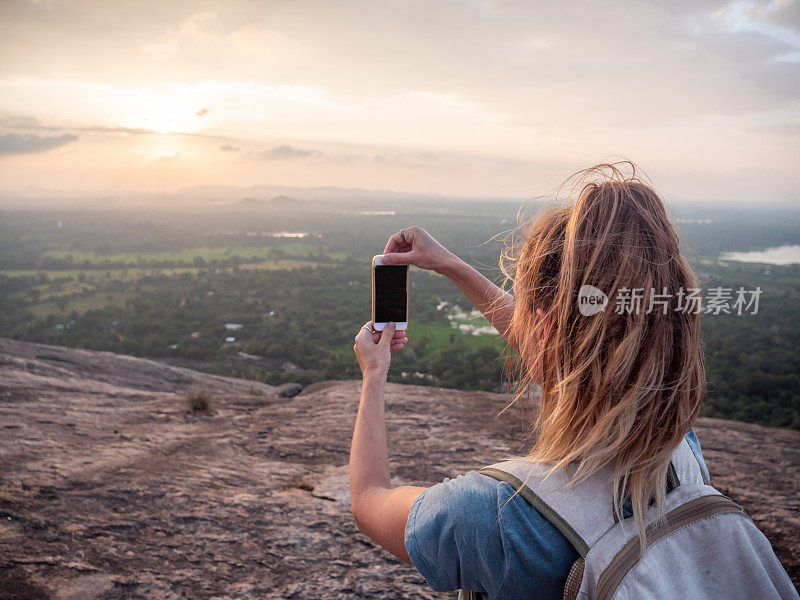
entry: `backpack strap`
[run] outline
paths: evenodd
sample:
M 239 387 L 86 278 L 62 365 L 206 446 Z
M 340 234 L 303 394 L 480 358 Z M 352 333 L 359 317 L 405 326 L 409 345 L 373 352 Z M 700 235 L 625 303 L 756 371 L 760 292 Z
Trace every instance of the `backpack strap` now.
M 568 486 L 568 481 L 563 469 L 548 474 L 549 466 L 521 460 L 508 460 L 482 468 L 478 472 L 507 483 L 564 535 L 581 557 L 586 556 L 590 547 L 609 529 L 614 525 L 613 515 L 606 501 L 612 497 L 612 477 L 605 470 L 594 474 L 577 485 Z
M 570 484 L 563 468 L 548 474 L 550 466 L 517 459 L 510 459 L 481 468 L 478 472 L 507 483 L 542 514 L 545 518 L 565 536 L 581 557 L 585 557 L 589 550 L 616 522 L 614 511 L 608 508 L 613 505 L 613 480 L 610 468 L 603 468 L 577 484 Z M 672 487 L 695 483 L 704 484 L 703 477 L 698 460 L 684 438 L 673 453 L 670 470 Z
M 510 473 L 495 467 L 484 467 L 477 472 L 490 476 L 507 483 L 514 489 L 530 504 L 561 532 L 581 556 L 585 557 L 589 550 L 589 546 L 576 530 L 555 510 L 551 507 L 529 487 L 514 475 Z
M 749 519 L 743 509 L 728 497 L 718 493 L 714 493 L 695 498 L 680 504 L 665 514 L 663 519 L 652 522 L 646 527 L 646 549 L 662 537 L 677 529 L 697 521 L 722 513 L 734 513 Z M 596 597 L 600 600 L 610 600 L 614 595 L 618 587 L 628 573 L 637 563 L 641 555 L 641 539 L 637 536 L 633 536 L 616 553 L 611 561 L 602 572 L 597 582 Z
M 673 453 L 672 462 L 679 485 L 692 484 L 702 484 L 709 485 L 709 482 L 700 465 L 700 460 L 694 453 L 685 437 Z

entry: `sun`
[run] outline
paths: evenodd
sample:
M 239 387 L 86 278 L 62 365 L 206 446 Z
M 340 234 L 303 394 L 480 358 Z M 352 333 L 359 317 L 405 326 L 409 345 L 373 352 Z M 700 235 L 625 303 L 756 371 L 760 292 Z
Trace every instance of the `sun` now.
M 143 128 L 148 129 L 160 134 L 165 134 L 177 132 L 182 129 L 178 123 L 179 117 L 166 111 L 154 112 L 144 116 L 142 119 Z
M 186 100 L 166 95 L 159 95 L 144 98 L 134 106 L 130 107 L 124 120 L 125 125 L 132 128 L 148 130 L 158 134 L 195 133 L 201 128 L 203 112 L 198 110 L 195 104 Z

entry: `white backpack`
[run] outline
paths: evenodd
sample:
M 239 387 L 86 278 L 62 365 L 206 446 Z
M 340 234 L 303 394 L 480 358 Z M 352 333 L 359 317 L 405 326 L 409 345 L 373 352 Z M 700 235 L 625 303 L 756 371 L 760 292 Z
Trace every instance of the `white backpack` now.
M 697 460 L 685 438 L 673 454 L 669 474 L 670 483 L 664 506 L 664 519 L 659 519 L 654 505 L 647 512 L 647 549 L 640 559 L 639 536 L 632 517 L 617 521 L 613 509 L 613 487 L 610 471 L 601 471 L 571 488 L 566 488 L 566 474 L 557 471 L 545 479 L 546 467 L 523 461 L 509 460 L 481 468 L 479 472 L 508 483 L 564 535 L 580 555 L 572 567 L 565 585 L 564 600 L 636 600 L 659 599 L 692 600 L 746 600 L 799 599 L 798 594 L 767 539 L 740 507 L 705 481 Z M 462 589 L 458 595 L 461 600 L 483 598 L 482 593 Z

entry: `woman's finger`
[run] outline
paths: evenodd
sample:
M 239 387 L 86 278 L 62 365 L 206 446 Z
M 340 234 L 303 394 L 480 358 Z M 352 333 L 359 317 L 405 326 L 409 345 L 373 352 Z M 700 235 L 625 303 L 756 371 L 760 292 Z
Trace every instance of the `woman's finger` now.
M 390 343 L 392 348 L 397 347 L 401 347 L 407 344 L 408 341 L 407 338 L 400 338 L 402 339 L 394 340 Z
M 405 252 L 411 250 L 412 246 L 406 242 L 404 244 L 400 231 L 391 236 L 387 244 L 383 253 L 384 254 L 396 252 Z M 408 238 L 408 235 L 405 236 Z
M 356 335 L 356 341 L 360 338 L 364 338 L 367 336 L 373 336 L 374 340 L 374 332 L 372 332 L 372 321 L 368 321 L 359 331 Z M 376 332 L 379 334 L 381 332 Z
M 405 336 L 405 330 L 396 330 L 393 334 L 393 341 L 397 340 Z M 377 344 L 381 337 L 381 331 L 377 331 L 373 333 L 371 333 L 373 342 Z

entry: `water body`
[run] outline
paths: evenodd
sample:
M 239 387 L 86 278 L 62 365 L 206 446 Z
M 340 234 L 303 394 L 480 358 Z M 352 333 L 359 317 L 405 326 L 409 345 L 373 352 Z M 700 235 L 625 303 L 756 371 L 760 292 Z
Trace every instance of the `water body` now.
M 788 244 L 777 247 L 764 249 L 760 251 L 740 252 L 729 252 L 721 253 L 720 258 L 726 260 L 731 260 L 743 262 L 772 264 L 779 265 L 800 264 L 800 244 Z
M 309 235 L 308 232 L 294 232 L 280 231 L 282 232 L 269 233 L 270 237 L 281 238 L 303 238 Z

